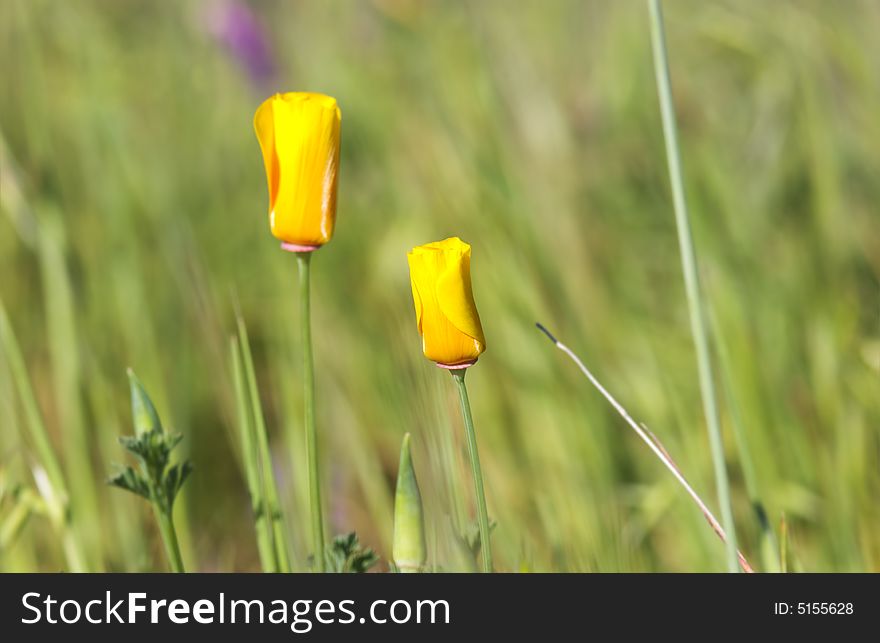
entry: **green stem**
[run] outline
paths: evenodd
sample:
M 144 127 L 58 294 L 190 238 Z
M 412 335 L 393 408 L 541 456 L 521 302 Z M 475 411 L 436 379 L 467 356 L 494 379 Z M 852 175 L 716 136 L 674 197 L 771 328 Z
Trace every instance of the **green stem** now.
M 310 297 L 310 266 L 311 252 L 301 252 L 296 254 L 299 267 L 300 303 L 302 338 L 304 398 L 304 421 L 306 432 L 312 536 L 314 551 L 315 569 L 319 572 L 325 572 L 323 523 L 316 424 L 315 419 L 315 397 L 314 364 L 311 336 Z
M 176 532 L 170 510 L 166 512 L 162 509 L 158 503 L 154 500 L 153 502 L 154 512 L 158 522 L 161 535 L 163 540 L 171 571 L 175 573 L 184 573 L 184 568 Z
M 64 418 L 61 447 L 67 467 L 67 482 L 70 488 L 69 504 L 78 521 L 77 527 L 91 571 L 101 571 L 102 562 L 99 554 L 101 531 L 96 529 L 99 503 L 93 477 L 94 468 L 92 464 L 90 450 L 91 441 L 84 417 L 84 410 L 79 388 L 81 376 L 81 365 L 77 350 L 74 295 L 66 262 L 66 239 L 61 218 L 53 208 L 41 209 L 39 221 L 39 255 L 46 313 L 48 346 L 52 367 L 52 376 L 59 417 Z
M 246 481 L 252 504 L 259 557 L 263 571 L 269 573 L 278 572 L 274 541 L 274 536 L 269 518 L 269 512 L 261 474 L 260 459 L 255 442 L 254 432 L 251 422 L 251 411 L 241 359 L 239 342 L 236 337 L 231 337 L 230 342 L 234 381 L 238 412 L 238 422 Z
M 80 573 L 88 571 L 88 567 L 84 561 L 82 552 L 81 552 L 78 541 L 74 535 L 69 522 L 64 524 L 62 538 L 62 547 L 68 566 L 70 572 L 76 573 Z
M 728 345 L 721 332 L 717 317 L 710 306 L 709 311 L 710 325 L 715 342 L 720 368 L 720 375 L 724 397 L 730 412 L 731 424 L 742 474 L 754 517 L 758 524 L 761 534 L 761 550 L 762 562 L 766 572 L 776 572 L 780 571 L 778 541 L 768 519 L 766 509 L 761 497 L 757 475 L 746 437 L 744 424 L 733 388 L 732 360 Z
M 272 540 L 275 551 L 276 564 L 277 571 L 288 574 L 291 570 L 285 526 L 281 510 L 280 497 L 274 477 L 267 428 L 263 414 L 252 356 L 246 328 L 243 319 L 238 318 L 239 339 L 253 418 L 253 426 L 256 436 L 256 445 L 258 456 L 261 462 L 260 470 L 262 475 L 263 497 L 264 501 L 262 508 L 271 523 L 272 529 Z
M 651 22 L 651 34 L 655 66 L 655 75 L 659 98 L 680 251 L 688 304 L 691 329 L 696 351 L 701 393 L 711 449 L 723 527 L 727 535 L 726 544 L 728 568 L 730 572 L 738 572 L 736 536 L 717 405 L 704 307 L 701 297 L 696 255 L 684 191 L 676 121 L 672 95 L 661 6 L 659 0 L 648 0 Z
M 488 515 L 478 449 L 468 395 L 465 383 L 466 368 L 451 371 L 453 378 L 457 384 L 464 422 L 468 449 L 473 475 L 478 508 L 478 521 L 482 558 L 482 572 L 491 573 L 493 568 Z
M 0 300 L 0 347 L 6 355 L 9 368 L 18 391 L 25 417 L 25 424 L 32 440 L 42 468 L 45 470 L 56 506 L 48 507 L 53 526 L 61 535 L 65 559 L 70 572 L 85 572 L 89 570 L 81 541 L 75 527 L 69 502 L 70 496 L 62 470 L 51 441 L 40 410 L 26 369 L 25 362 L 2 300 Z

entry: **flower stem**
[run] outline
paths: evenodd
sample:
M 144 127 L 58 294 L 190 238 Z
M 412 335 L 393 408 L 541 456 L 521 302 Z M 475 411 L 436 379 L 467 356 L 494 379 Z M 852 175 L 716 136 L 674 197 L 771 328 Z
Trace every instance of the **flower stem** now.
M 473 422 L 465 380 L 466 369 L 451 370 L 453 378 L 457 384 L 464 422 L 468 449 L 473 475 L 478 508 L 478 521 L 482 559 L 482 572 L 491 573 L 493 569 L 489 523 L 481 467 Z
M 690 318 L 691 329 L 696 351 L 700 385 L 714 468 L 722 522 L 727 537 L 725 541 L 729 571 L 738 572 L 735 528 L 715 391 L 704 305 L 702 301 L 695 249 L 692 237 L 683 184 L 676 120 L 672 96 L 661 5 L 659 0 L 648 0 L 655 67 L 655 75 L 659 98 L 676 222 Z
M 155 499 L 153 501 L 154 512 L 158 522 L 161 535 L 163 540 L 171 571 L 175 573 L 184 573 L 184 568 L 176 532 L 170 510 L 166 511 L 162 509 Z
M 320 482 L 318 459 L 317 432 L 315 418 L 315 397 L 314 364 L 311 335 L 310 302 L 310 266 L 311 252 L 300 252 L 296 254 L 299 266 L 299 274 L 302 338 L 304 397 L 304 416 L 309 474 L 309 484 L 312 536 L 313 541 L 315 568 L 317 572 L 325 572 L 324 554 L 324 540 Z

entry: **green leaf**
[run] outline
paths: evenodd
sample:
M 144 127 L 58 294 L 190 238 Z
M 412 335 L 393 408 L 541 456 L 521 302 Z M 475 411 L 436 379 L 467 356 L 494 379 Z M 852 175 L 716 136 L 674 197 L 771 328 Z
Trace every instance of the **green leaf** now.
M 125 436 L 120 436 L 118 439 L 119 443 L 128 451 L 134 455 L 140 460 L 145 462 L 149 459 L 150 453 L 149 443 L 141 439 L 141 437 Z
M 108 484 L 124 489 L 150 500 L 150 495 L 148 483 L 130 466 L 126 466 L 123 470 L 107 480 Z
M 187 460 L 170 467 L 165 474 L 162 483 L 165 497 L 166 507 L 170 511 L 177 496 L 180 490 L 193 469 L 191 462 Z
M 171 452 L 181 441 L 183 437 L 181 434 L 173 434 L 149 432 L 134 436 L 123 436 L 118 438 L 121 445 L 141 461 L 148 471 L 156 473 L 153 477 L 160 478 L 170 459 Z
M 169 453 L 183 440 L 183 435 L 179 433 L 173 434 L 165 434 L 164 439 L 164 447 L 167 453 L 171 454 Z
M 379 557 L 370 547 L 364 548 L 360 546 L 358 537 L 354 531 L 344 535 L 337 535 L 325 551 L 325 560 L 327 571 L 334 573 L 364 573 L 380 561 Z

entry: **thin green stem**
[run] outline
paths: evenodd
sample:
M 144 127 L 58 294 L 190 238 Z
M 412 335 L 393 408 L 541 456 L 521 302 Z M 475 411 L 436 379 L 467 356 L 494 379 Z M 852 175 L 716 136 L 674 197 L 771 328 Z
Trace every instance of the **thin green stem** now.
M 154 499 L 152 503 L 162 537 L 171 571 L 175 573 L 184 573 L 184 568 L 170 507 L 167 512 L 161 508 L 158 502 Z
M 244 373 L 241 362 L 240 347 L 236 337 L 230 337 L 230 344 L 234 381 L 238 412 L 238 421 L 246 480 L 253 510 L 259 557 L 263 571 L 269 573 L 274 573 L 278 571 L 272 530 L 267 509 L 266 495 L 263 488 L 260 461 L 255 442 L 254 432 L 252 426 L 250 401 L 246 389 Z
M 51 498 L 49 512 L 53 526 L 61 535 L 63 550 L 69 571 L 74 572 L 84 572 L 89 571 L 83 547 L 73 521 L 67 484 L 46 427 L 27 373 L 25 362 L 2 300 L 0 300 L 0 347 L 6 356 L 12 376 L 16 386 L 25 416 L 26 426 L 48 483 L 40 490 L 44 498 Z
M 319 572 L 325 572 L 324 549 L 324 537 L 317 437 L 317 431 L 315 419 L 315 396 L 314 363 L 311 336 L 310 295 L 310 266 L 311 252 L 301 252 L 296 254 L 299 268 L 300 303 L 302 338 L 304 398 L 304 421 L 305 427 L 308 465 L 311 521 L 315 568 Z
M 59 417 L 63 418 L 64 428 L 62 435 L 61 452 L 65 454 L 67 481 L 70 488 L 69 503 L 78 520 L 77 527 L 91 571 L 103 571 L 100 553 L 102 532 L 98 528 L 99 503 L 90 451 L 91 440 L 84 416 L 84 409 L 80 391 L 81 369 L 76 330 L 74 297 L 65 255 L 66 249 L 64 226 L 59 214 L 53 207 L 40 208 L 39 231 L 39 254 L 46 315 L 48 347 L 52 365 L 52 378 Z
M 88 568 L 84 560 L 79 543 L 69 524 L 65 524 L 62 536 L 62 547 L 68 566 L 70 572 L 77 573 L 87 572 Z
M 709 316 L 720 368 L 720 376 L 724 398 L 729 409 L 732 428 L 743 478 L 754 516 L 761 533 L 761 555 L 765 572 L 776 572 L 780 570 L 778 541 L 768 519 L 766 510 L 760 493 L 757 475 L 746 437 L 745 428 L 736 396 L 733 389 L 732 359 L 728 345 L 720 331 L 718 319 L 710 306 Z
M 659 0 L 648 0 L 651 22 L 651 31 L 655 68 L 655 75 L 659 98 L 680 251 L 688 304 L 691 329 L 696 351 L 701 393 L 711 449 L 723 527 L 727 535 L 726 544 L 728 567 L 730 572 L 738 572 L 735 528 L 723 447 L 715 386 L 713 379 L 710 348 L 698 272 L 696 254 L 692 236 L 683 183 L 676 120 L 672 96 L 661 5 Z
M 241 351 L 251 404 L 258 456 L 261 461 L 261 469 L 264 501 L 263 508 L 271 522 L 277 569 L 284 574 L 291 571 L 286 535 L 277 486 L 274 477 L 267 429 L 261 406 L 258 387 L 246 327 L 243 321 L 240 317 L 238 323 L 239 338 Z
M 478 521 L 482 559 L 482 572 L 491 573 L 493 568 L 488 515 L 477 443 L 465 380 L 466 369 L 458 369 L 451 371 L 453 378 L 457 384 L 464 422 L 468 449 L 474 482 L 478 508 Z

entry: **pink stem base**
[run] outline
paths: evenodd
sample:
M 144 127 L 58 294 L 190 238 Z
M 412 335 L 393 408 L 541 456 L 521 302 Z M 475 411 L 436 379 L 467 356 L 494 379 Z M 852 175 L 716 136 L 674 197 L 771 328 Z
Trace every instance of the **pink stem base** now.
M 465 369 L 475 364 L 477 360 L 475 360 L 468 362 L 459 364 L 451 365 L 444 364 L 440 363 L 435 363 L 437 367 L 448 370 L 460 370 Z
M 286 251 L 298 253 L 311 252 L 316 250 L 321 247 L 317 245 L 302 245 L 283 242 L 281 244 L 281 248 Z

